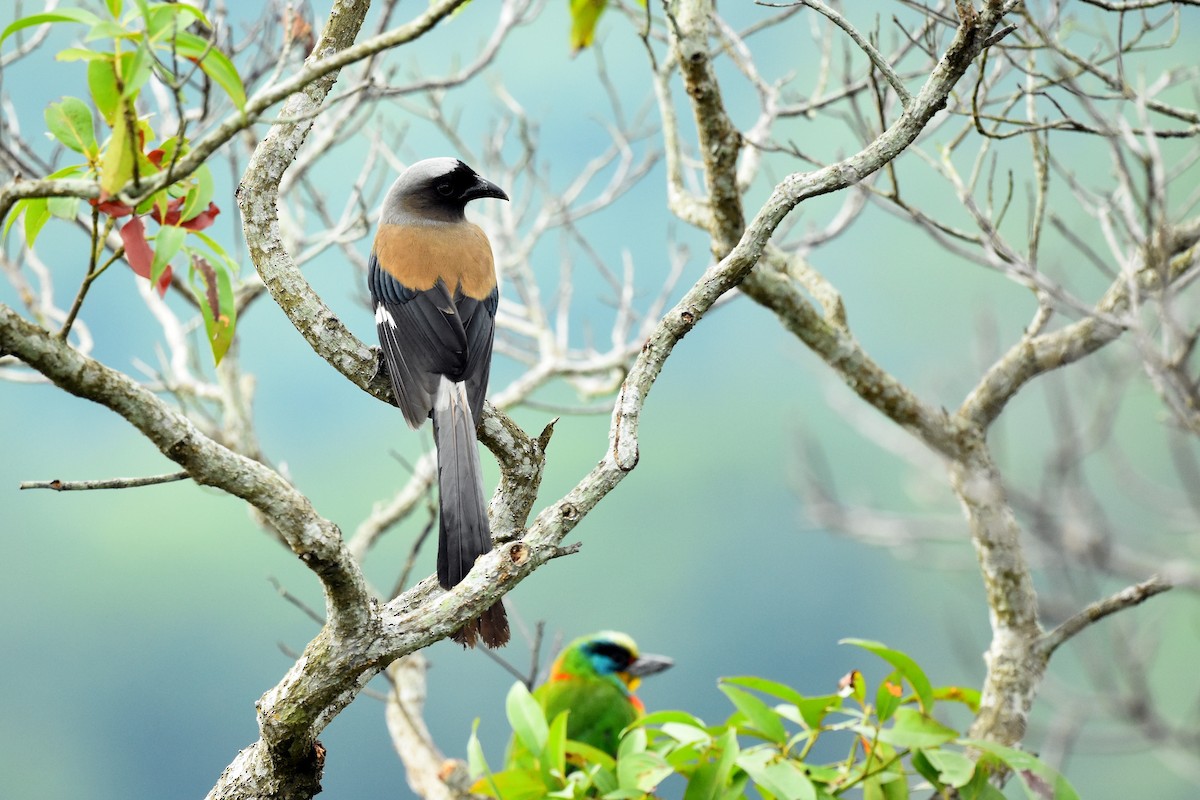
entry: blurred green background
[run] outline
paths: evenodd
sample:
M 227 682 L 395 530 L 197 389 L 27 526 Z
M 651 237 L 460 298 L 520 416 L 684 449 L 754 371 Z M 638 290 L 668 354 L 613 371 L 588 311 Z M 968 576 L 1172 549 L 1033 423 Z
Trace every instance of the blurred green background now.
M 800 502 L 805 440 L 819 441 L 842 497 L 905 513 L 957 514 L 951 494 L 916 494 L 906 465 L 845 422 L 835 406 L 856 403 L 767 313 L 740 297 L 706 319 L 674 352 L 645 408 L 639 468 L 577 528 L 582 551 L 542 569 L 505 599 L 514 618 L 567 638 L 606 627 L 628 631 L 648 651 L 671 655 L 678 664 L 640 691 L 649 709 L 681 707 L 714 721 L 731 711 L 714 684 L 720 675 L 757 674 L 789 683 L 806 693 L 826 693 L 854 666 L 877 680 L 885 671 L 863 652 L 836 644 L 845 636 L 877 639 L 913 655 L 937 685 L 981 683 L 988 616 L 965 528 L 933 558 L 872 548 L 811 528 Z M 118 493 L 18 492 L 20 480 L 101 478 L 169 472 L 173 466 L 110 412 L 46 386 L 0 384 L 0 660 L 0 769 L 7 797 L 201 797 L 237 751 L 257 738 L 253 702 L 280 678 L 316 627 L 276 592 L 269 579 L 319 608 L 319 591 L 307 570 L 252 523 L 240 502 L 186 482 Z M 976 332 L 986 318 L 1007 345 L 1033 309 L 1027 291 L 945 254 L 917 232 L 871 211 L 853 232 L 814 253 L 813 260 L 845 295 L 856 335 L 879 361 L 930 400 L 954 408 L 980 372 Z M 240 322 L 239 358 L 257 378 L 256 418 L 265 451 L 325 515 L 348 531 L 406 478 L 391 449 L 413 458 L 430 439 L 409 432 L 398 414 L 367 397 L 314 357 L 277 309 L 263 300 Z M 551 2 L 537 23 L 517 30 L 485 78 L 447 97 L 468 142 L 493 128 L 504 109 L 492 90 L 498 80 L 539 124 L 539 154 L 562 186 L 607 143 L 608 112 L 591 51 L 568 58 L 566 2 Z M 482 655 L 444 642 L 432 648 L 428 721 L 446 754 L 461 757 L 474 718 L 492 762 L 499 761 L 506 734 L 502 700 L 512 679 Z M 630 251 L 647 300 L 667 272 L 667 242 L 690 246 L 685 286 L 706 266 L 706 242 L 667 217 L 661 167 L 645 184 L 582 228 L 610 266 Z M 1084 797 L 1195 798 L 1185 768 L 1165 770 L 1148 743 L 1128 742 L 1120 728 L 1097 725 L 1080 738 L 1064 770 Z M 340 798 L 411 796 L 384 728 L 382 703 L 363 695 L 321 737 L 329 751 L 324 796 Z M 94 356 L 121 370 L 156 361 L 156 324 L 135 294 L 133 274 L 118 267 L 96 285 L 82 315 L 98 341 Z M 1178 594 L 1126 614 L 1120 625 L 1167 641 L 1152 674 L 1164 697 L 1195 702 L 1196 599 Z M 478 51 L 494 26 L 494 5 L 478 1 L 421 40 L 386 57 L 405 74 L 435 74 Z M 82 65 L 54 63 L 46 52 L 0 75 L 24 135 L 39 142 L 44 105 L 65 94 L 84 96 Z M 597 461 L 606 445 L 607 416 L 562 418 L 551 445 L 542 496 L 557 498 Z M 606 65 L 629 111 L 649 98 L 645 54 L 628 21 L 610 13 L 599 30 Z M 1008 411 L 1002 451 L 1013 482 L 1033 478 L 1047 428 L 1044 397 L 1034 388 Z M 1125 397 L 1123 431 L 1147 481 L 1174 481 L 1163 458 L 1165 435 L 1152 393 L 1140 387 Z M 354 272 L 331 250 L 306 271 L 321 295 L 361 338 L 375 338 Z M 807 19 L 802 16 L 750 43 L 765 75 L 812 68 Z M 82 235 L 56 219 L 37 245 L 65 298 L 84 272 Z M 405 131 L 398 152 L 407 159 L 453 152 L 436 131 L 398 106 L 385 115 Z M 371 580 L 390 586 L 418 527 L 409 524 L 386 538 L 366 564 Z M 842 124 L 788 122 L 809 152 L 828 158 L 855 147 Z M 597 279 L 580 275 L 577 331 L 607 329 L 611 299 Z M 1048 686 L 1077 682 L 1080 660 L 1102 653 L 1113 629 L 1096 628 L 1082 636 L 1086 646 L 1055 657 Z M 361 141 L 332 151 L 321 171 L 334 207 L 362 162 Z M 239 253 L 239 221 L 227 175 L 214 236 Z M 741 125 L 752 123 L 758 98 L 730 77 L 727 100 Z M 748 3 L 724 3 L 721 10 L 740 28 L 771 12 Z M 823 223 L 842 201 L 826 197 L 806 210 L 800 226 Z M 1199 14 L 1189 11 L 1177 54 L 1197 52 Z M 553 286 L 560 248 L 546 245 L 534 264 Z M 553 414 L 526 408 L 514 416 L 537 431 Z M 1041 706 L 1027 745 L 1036 750 L 1049 720 Z M 505 655 L 524 668 L 526 646 L 518 633 Z M 1027 149 L 1017 142 L 998 147 L 1008 158 L 1028 160 Z M 779 157 L 770 161 L 771 177 L 802 167 Z M 953 215 L 954 200 L 930 190 L 929 202 Z M 494 389 L 514 370 L 501 363 L 493 374 Z M 693 125 L 675 86 L 687 136 Z M 401 16 L 416 14 L 423 2 L 401 4 Z M 15 6 L 4 4 L 0 26 L 12 21 Z M 14 291 L 3 282 L 0 302 L 14 303 Z M 876 2 L 885 19 L 896 4 Z M 920 176 L 917 158 L 900 162 Z

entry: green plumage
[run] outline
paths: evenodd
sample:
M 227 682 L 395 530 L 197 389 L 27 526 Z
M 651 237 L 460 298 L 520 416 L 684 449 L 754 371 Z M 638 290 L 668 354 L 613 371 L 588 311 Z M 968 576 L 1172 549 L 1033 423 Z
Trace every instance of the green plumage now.
M 620 732 L 639 717 L 640 709 L 634 704 L 629 690 L 615 674 L 601 675 L 586 669 L 578 673 L 544 684 L 535 691 L 534 695 L 545 711 L 547 720 L 552 720 L 561 712 L 568 711 L 567 732 L 568 738 L 597 748 L 615 756 Z
M 605 631 L 575 640 L 566 647 L 552 665 L 548 680 L 532 693 L 544 711 L 547 722 L 551 722 L 561 712 L 568 711 L 567 737 L 615 756 L 621 731 L 643 714 L 643 706 L 634 693 L 642 677 L 659 672 L 671 666 L 671 660 L 660 656 L 640 655 L 632 639 L 623 633 Z M 510 745 L 509 763 L 514 765 L 529 759 L 518 741 Z

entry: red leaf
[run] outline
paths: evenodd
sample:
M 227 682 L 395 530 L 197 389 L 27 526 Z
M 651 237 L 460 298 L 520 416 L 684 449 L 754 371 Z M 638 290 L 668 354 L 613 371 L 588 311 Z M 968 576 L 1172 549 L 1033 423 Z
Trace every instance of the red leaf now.
M 182 223 L 180 227 L 194 231 L 200 231 L 210 227 L 213 223 L 215 218 L 220 212 L 219 207 L 214 203 L 210 202 L 209 207 L 190 219 Z
M 165 219 L 161 215 L 159 206 L 157 204 L 151 209 L 150 216 L 157 222 L 164 225 L 179 225 L 180 209 L 184 202 L 184 198 L 180 197 L 169 200 L 167 206 L 167 213 Z
M 97 207 L 100 212 L 115 218 L 119 218 L 133 213 L 133 207 L 119 202 L 109 200 L 99 201 L 93 198 L 88 201 L 93 205 Z
M 172 266 L 168 264 L 163 271 L 156 287 L 161 297 L 164 296 L 171 283 L 173 275 L 173 270 Z
M 135 273 L 140 276 L 149 279 L 154 253 L 145 237 L 145 228 L 140 217 L 136 216 L 127 223 L 121 227 L 119 233 L 125 248 L 125 255 L 126 259 Z
M 161 167 L 162 158 L 165 154 L 163 149 L 157 148 L 146 154 L 146 158 L 157 167 Z

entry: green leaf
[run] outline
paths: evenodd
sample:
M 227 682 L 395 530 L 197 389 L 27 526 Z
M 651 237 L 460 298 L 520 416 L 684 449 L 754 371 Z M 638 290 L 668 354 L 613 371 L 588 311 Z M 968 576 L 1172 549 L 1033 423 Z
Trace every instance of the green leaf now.
M 717 761 L 704 761 L 692 773 L 687 783 L 682 800 L 716 800 L 720 787 L 717 781 Z
M 122 12 L 122 0 L 106 0 L 106 5 L 109 12 L 113 18 L 119 18 Z
M 724 683 L 756 690 L 764 694 L 775 697 L 791 704 L 798 705 L 804 701 L 805 697 L 794 689 L 784 684 L 767 679 L 753 676 L 734 676 L 720 679 Z
M 900 705 L 903 698 L 903 690 L 900 675 L 897 670 L 883 680 L 877 690 L 876 697 L 876 715 L 880 723 L 886 722 Z
M 99 163 L 99 181 L 102 191 L 102 197 L 115 195 L 132 177 L 134 159 L 133 144 L 130 140 L 128 128 L 123 117 L 118 116 L 113 132 L 104 150 Z
M 735 729 L 727 728 L 715 742 L 711 737 L 705 737 L 710 746 L 705 747 L 702 753 L 693 748 L 682 748 L 671 753 L 668 760 L 678 772 L 687 775 L 688 781 L 682 800 L 718 800 L 727 794 L 734 766 L 740 752 Z M 677 760 L 676 755 L 690 752 L 691 757 L 683 761 Z M 690 766 L 695 761 L 697 766 Z
M 85 155 L 91 162 L 99 153 L 93 123 L 92 112 L 88 105 L 78 98 L 64 97 L 61 102 L 49 104 L 45 112 L 45 119 L 49 132 L 61 143 L 70 149 Z
M 885 800 L 908 800 L 909 796 L 908 784 L 903 774 L 898 772 L 887 772 L 881 774 L 879 778 Z
M 591 779 L 593 788 L 602 796 L 606 796 L 611 792 L 619 791 L 619 786 L 615 772 L 615 761 L 608 767 L 601 767 L 595 760 L 588 760 L 589 765 L 587 772 Z M 608 754 L 603 754 L 606 758 Z
M 121 99 L 128 100 L 135 98 L 152 74 L 152 61 L 147 46 L 141 42 L 133 51 L 120 54 L 121 78 Z
M 959 789 L 960 800 L 1006 800 L 1004 793 L 991 784 L 989 770 L 977 767 L 970 782 Z M 994 758 L 991 756 L 984 756 L 988 759 Z
M 949 687 L 938 687 L 933 690 L 933 695 L 936 701 L 962 703 L 974 713 L 978 712 L 981 699 L 981 691 L 968 687 L 947 686 Z
M 896 710 L 893 725 L 879 731 L 879 741 L 901 748 L 928 748 L 937 746 L 953 740 L 959 735 L 956 731 L 925 715 L 915 709 L 903 707 Z M 873 729 L 860 730 L 864 735 L 871 736 Z
M 206 210 L 215 194 L 214 182 L 208 165 L 202 164 L 194 174 L 195 182 L 188 192 L 180 216 L 180 222 L 187 222 Z M 169 164 L 164 154 L 164 164 Z
M 960 743 L 992 754 L 1009 766 L 1018 777 L 1023 785 L 1028 796 L 1033 800 L 1079 800 L 1077 793 L 1067 780 L 1055 770 L 1032 754 L 989 741 L 973 739 L 962 739 Z
M 543 709 L 522 683 L 518 682 L 509 691 L 506 700 L 506 713 L 513 732 L 536 758 L 540 758 L 548 735 L 548 727 Z
M 172 258 L 179 252 L 187 233 L 185 229 L 170 225 L 165 225 L 160 227 L 155 237 L 154 255 L 151 267 L 150 282 L 156 284 Z
M 795 706 L 804 725 L 811 730 L 816 730 L 821 726 L 828 713 L 841 708 L 843 698 L 836 694 L 820 696 L 807 697 Z
M 229 271 L 231 275 L 237 275 L 240 271 L 238 263 L 229 256 L 219 243 L 206 234 L 200 231 L 191 231 L 191 235 L 204 243 L 216 257 L 221 260 Z
M 51 215 L 62 219 L 71 220 L 75 220 L 78 214 L 79 205 L 82 199 L 76 197 L 52 197 L 47 199 L 47 206 Z
M 932 710 L 933 704 L 933 692 L 931 684 L 923 671 L 911 657 L 899 651 L 893 650 L 878 642 L 860 639 L 850 638 L 840 640 L 838 644 L 852 644 L 867 650 L 889 662 L 907 679 L 912 686 L 916 694 L 922 710 L 928 712 Z
M 77 61 L 89 61 L 102 60 L 111 58 L 111 54 L 103 53 L 84 48 L 66 48 L 56 53 L 55 59 L 65 63 Z
M 691 775 L 707 757 L 712 744 L 712 740 L 701 742 L 680 743 L 673 740 L 662 739 L 654 749 L 663 755 L 671 766 L 679 773 L 685 777 Z
M 477 735 L 480 720 L 476 718 L 473 722 L 469 739 L 467 745 L 467 760 L 469 773 L 473 779 L 492 774 Z
M 746 787 L 750 781 L 749 775 L 742 770 L 738 770 L 734 776 L 729 787 L 719 795 L 719 800 L 742 800 L 746 795 Z M 831 797 L 827 798 L 819 795 L 818 800 L 835 800 Z
M 556 779 L 562 779 L 566 773 L 565 754 L 566 734 L 569 711 L 561 711 L 551 722 L 549 726 L 546 741 L 540 760 L 544 782 L 549 785 Z
M 36 14 L 19 19 L 8 25 L 0 35 L 0 45 L 12 34 L 20 30 L 44 24 L 50 24 L 60 22 L 74 22 L 83 24 L 89 27 L 100 23 L 101 19 L 94 14 L 83 9 L 73 8 L 65 8 L 53 12 Z
M 632 725 L 644 727 L 657 725 L 661 726 L 667 723 L 677 723 L 700 728 L 706 728 L 705 723 L 697 717 L 686 712 L 674 710 L 667 710 L 650 713 L 638 719 Z
M 706 744 L 710 742 L 712 738 L 705 729 L 688 723 L 668 722 L 660 725 L 660 730 L 669 737 L 682 744 L 690 744 L 699 743 Z
M 565 752 L 576 757 L 581 761 L 585 763 L 598 766 L 603 769 L 611 771 L 615 769 L 616 762 L 611 755 L 599 749 L 587 744 L 573 740 L 567 740 L 565 747 Z
M 975 772 L 975 763 L 965 755 L 955 751 L 939 749 L 926 749 L 919 752 L 937 772 L 937 778 L 940 783 L 949 786 L 959 788 L 969 783 Z
M 244 110 L 246 99 L 244 86 L 234 65 L 225 54 L 215 47 L 210 48 L 208 40 L 194 34 L 181 31 L 176 38 L 177 51 L 184 57 L 198 60 L 200 68 L 216 83 L 223 89 L 239 110 Z
M 617 775 L 620 788 L 646 793 L 653 792 L 662 781 L 674 772 L 672 768 L 658 752 L 643 751 L 622 755 L 617 762 Z
M 577 53 L 593 44 L 596 26 L 607 5 L 607 0 L 571 0 L 570 11 L 572 23 L 570 41 L 571 50 L 573 54 Z
M 158 41 L 166 34 L 174 35 L 180 30 L 188 26 L 191 22 L 180 22 L 177 16 L 178 10 L 183 4 L 157 4 L 152 8 L 145 8 L 143 15 L 145 21 L 147 37 L 153 41 Z
M 775 710 L 779 712 L 780 716 L 792 721 L 807 730 L 815 730 L 819 728 L 829 712 L 841 709 L 841 698 L 836 694 L 821 694 L 816 697 L 803 697 L 798 704 L 786 703 L 776 706 Z
M 471 792 L 493 797 L 499 800 L 537 800 L 546 796 L 547 788 L 536 770 L 506 770 L 493 774 L 490 779 L 481 777 L 471 788 Z
M 26 201 L 23 224 L 24 235 L 27 246 L 32 248 L 38 234 L 50 217 L 48 205 L 48 198 L 31 198 Z
M 201 10 L 188 4 L 173 2 L 175 3 L 160 3 L 143 8 L 143 13 L 148 37 L 153 40 L 160 40 L 164 34 L 172 34 L 185 29 L 194 22 L 198 22 L 208 28 L 212 27 L 207 18 Z M 189 20 L 181 20 L 177 18 L 182 14 L 187 14 L 193 18 Z
M 945 788 L 939 770 L 935 765 L 931 763 L 926 754 L 930 752 L 937 752 L 936 748 L 932 749 L 926 750 L 917 749 L 912 751 L 910 762 L 914 770 L 923 777 L 936 789 L 940 791 Z
M 645 729 L 638 727 L 630 728 L 621 738 L 618 744 L 618 761 L 632 754 L 642 752 L 646 750 L 648 739 Z
M 863 781 L 863 800 L 906 800 L 909 796 L 907 784 L 903 777 L 894 773 L 881 773 L 870 776 Z
M 38 232 L 49 218 L 49 213 L 47 207 L 47 198 L 29 198 L 18 200 L 13 204 L 5 221 L 3 231 L 0 235 L 0 241 L 6 240 L 9 231 L 19 217 L 23 218 L 23 229 L 27 246 L 31 248 Z M 33 229 L 32 238 L 30 234 L 31 225 Z
M 716 763 L 715 785 L 719 790 L 728 784 L 740 752 L 735 729 L 729 728 L 721 736 L 718 744 L 721 754 Z
M 104 58 L 88 62 L 87 79 L 93 101 L 101 115 L 110 127 L 114 125 L 119 116 L 120 108 L 120 94 L 117 87 L 116 74 L 113 57 L 109 54 Z
M 733 686 L 722 683 L 719 687 L 730 699 L 738 709 L 746 716 L 753 728 L 769 740 L 781 744 L 787 740 L 788 735 L 782 720 L 778 713 L 756 696 Z
M 816 800 L 817 796 L 816 789 L 798 762 L 780 757 L 769 749 L 761 748 L 744 752 L 737 760 L 737 764 L 748 773 L 755 784 L 776 797 L 785 800 Z
M 149 160 L 144 149 L 145 142 L 153 142 L 155 135 L 154 131 L 148 120 L 143 119 L 137 121 L 138 145 L 134 150 L 139 177 L 143 180 L 158 173 L 160 168 Z M 164 196 L 168 194 L 174 186 L 161 191 Z
M 8 233 L 18 217 L 23 215 L 27 206 L 31 200 L 28 199 L 19 199 L 13 203 L 4 222 L 3 230 L 0 234 L 0 242 L 6 241 Z
M 89 26 L 88 33 L 84 37 L 84 41 L 88 42 L 103 39 L 123 40 L 135 38 L 136 34 L 130 32 L 114 21 L 102 19 Z

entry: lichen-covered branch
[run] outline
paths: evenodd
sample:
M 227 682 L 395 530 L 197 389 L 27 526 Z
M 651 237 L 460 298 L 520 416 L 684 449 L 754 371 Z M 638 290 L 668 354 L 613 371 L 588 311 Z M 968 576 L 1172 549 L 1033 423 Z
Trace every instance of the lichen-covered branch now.
M 330 622 L 334 629 L 352 631 L 366 626 L 367 592 L 358 568 L 349 557 L 337 526 L 319 516 L 305 497 L 270 468 L 231 451 L 201 433 L 189 419 L 125 375 L 83 355 L 43 329 L 27 321 L 7 306 L 0 305 L 0 353 L 15 356 L 73 395 L 105 405 L 131 423 L 167 457 L 185 469 L 195 482 L 221 489 L 248 502 L 265 515 L 293 551 L 316 573 L 325 587 Z
M 1003 483 L 986 446 L 986 426 L 965 415 L 952 415 L 923 401 L 871 359 L 851 334 L 840 299 L 827 303 L 831 291 L 821 282 L 806 281 L 821 288 L 822 311 L 816 308 L 805 293 L 805 286 L 789 274 L 786 256 L 773 253 L 743 279 L 741 291 L 776 314 L 784 326 L 826 361 L 856 394 L 948 460 L 951 483 L 965 511 L 986 587 L 993 632 L 981 710 L 972 730 L 973 735 L 1012 744 L 1019 743 L 1046 661 L 1037 649 L 1040 633 L 1037 598 L 1020 542 L 1020 528 L 1006 498 Z M 952 39 L 915 96 L 899 88 L 904 105 L 898 117 L 856 154 L 815 172 L 793 174 L 779 184 L 763 211 L 782 195 L 786 209 L 825 191 L 856 184 L 890 163 L 912 143 L 938 113 L 981 52 L 1011 30 L 1000 25 L 1010 6 L 1000 2 L 986 2 L 981 10 L 961 1 L 957 5 L 960 21 Z M 699 150 L 703 154 L 711 241 L 715 257 L 722 257 L 730 241 L 740 237 L 741 202 L 736 170 L 739 140 L 722 102 L 708 54 L 710 3 L 701 1 L 671 4 L 673 43 L 696 118 Z M 881 56 L 872 46 L 865 54 L 876 64 Z M 838 23 L 844 29 L 849 23 L 839 16 Z

